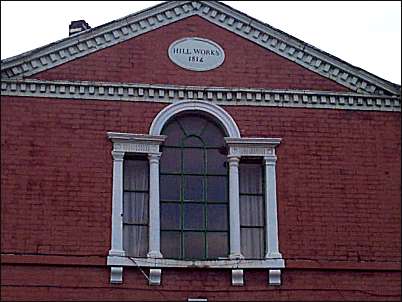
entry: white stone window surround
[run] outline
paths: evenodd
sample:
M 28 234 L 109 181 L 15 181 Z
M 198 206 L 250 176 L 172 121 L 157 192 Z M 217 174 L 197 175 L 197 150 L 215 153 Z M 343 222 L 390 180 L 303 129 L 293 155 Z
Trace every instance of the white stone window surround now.
M 279 251 L 278 236 L 275 168 L 276 159 L 275 148 L 280 142 L 280 138 L 241 138 L 239 129 L 231 116 L 219 106 L 208 102 L 207 101 L 178 101 L 166 107 L 156 116 L 151 125 L 149 135 L 108 132 L 108 137 L 113 143 L 113 149 L 112 154 L 114 158 L 112 212 L 112 230 L 111 247 L 107 260 L 107 265 L 111 267 L 111 283 L 122 283 L 123 266 L 130 266 L 150 267 L 150 285 L 159 285 L 161 281 L 161 267 L 191 267 L 224 268 L 232 269 L 232 286 L 244 286 L 243 275 L 243 269 L 250 268 L 265 268 L 269 270 L 268 277 L 269 285 L 280 285 L 281 268 L 286 266 Z M 205 113 L 213 117 L 224 129 L 228 136 L 225 140 L 229 148 L 228 160 L 229 164 L 229 200 L 230 214 L 229 218 L 230 230 L 230 252 L 227 259 L 211 260 L 182 260 L 164 259 L 160 251 L 159 190 L 159 160 L 160 156 L 159 147 L 167 137 L 160 135 L 165 124 L 175 115 L 184 111 Z M 123 248 L 122 209 L 122 190 L 123 160 L 125 152 L 148 154 L 150 174 L 149 251 L 146 258 L 138 258 L 126 257 Z M 264 158 L 267 183 L 265 195 L 266 204 L 266 252 L 265 259 L 255 260 L 244 259 L 241 253 L 240 230 L 238 165 L 241 157 L 249 156 Z

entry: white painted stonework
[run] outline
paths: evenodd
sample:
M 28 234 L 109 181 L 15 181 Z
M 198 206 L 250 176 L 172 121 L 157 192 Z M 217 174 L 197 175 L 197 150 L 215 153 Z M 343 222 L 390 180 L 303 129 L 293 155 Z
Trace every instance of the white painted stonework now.
M 14 96 L 43 98 L 50 97 L 54 100 L 60 100 L 67 99 L 71 101 L 78 100 L 83 102 L 92 100 L 107 101 L 142 102 L 174 103 L 180 101 L 203 101 L 220 105 L 231 106 L 282 107 L 291 108 L 326 109 L 397 112 L 401 112 L 400 96 L 360 94 L 351 92 L 337 92 L 304 90 L 262 89 L 238 87 L 232 88 L 218 87 L 167 85 L 134 84 L 130 83 L 108 83 L 92 81 L 51 81 L 27 79 L 21 80 L 2 80 L 1 85 L 1 96 Z
M 161 258 L 160 247 L 159 206 L 159 145 L 165 140 L 166 136 L 154 136 L 139 134 L 132 134 L 112 132 L 108 132 L 107 136 L 113 143 L 113 181 L 112 218 L 111 247 L 108 257 L 108 265 L 111 265 L 109 259 L 115 257 L 122 259 L 125 255 L 123 248 L 123 162 L 125 153 L 131 153 L 148 154 L 150 171 L 149 189 L 150 193 L 149 224 L 149 248 L 148 257 L 155 258 Z M 120 263 L 111 267 L 111 283 L 122 283 L 123 265 Z
M 217 120 L 221 125 L 224 129 L 226 133 L 229 137 L 238 138 L 240 137 L 240 132 L 237 125 L 231 116 L 223 109 L 219 106 L 215 104 L 209 102 L 196 100 L 197 101 L 179 101 L 172 104 L 166 107 L 156 116 L 151 125 L 149 132 L 150 135 L 160 135 L 163 128 L 167 121 L 175 115 L 182 112 L 193 112 L 204 113 L 208 114 Z

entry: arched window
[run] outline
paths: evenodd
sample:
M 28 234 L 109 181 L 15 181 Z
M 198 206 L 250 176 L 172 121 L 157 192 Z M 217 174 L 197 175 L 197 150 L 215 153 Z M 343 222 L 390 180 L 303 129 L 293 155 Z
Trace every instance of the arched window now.
M 275 147 L 280 144 L 281 138 L 243 138 L 234 120 L 223 108 L 212 103 L 203 101 L 183 101 L 173 103 L 160 111 L 153 121 L 148 134 L 108 132 L 108 137 L 113 141 L 113 178 L 111 246 L 107 262 L 111 269 L 111 283 L 121 283 L 123 266 L 139 266 L 150 267 L 150 284 L 160 284 L 161 267 L 191 267 L 232 268 L 232 285 L 243 285 L 243 268 L 269 268 L 269 284 L 280 284 L 280 270 L 284 265 L 278 242 L 276 187 L 275 165 L 276 161 Z
M 228 188 L 227 155 L 224 138 L 226 134 L 209 116 L 192 113 L 186 113 L 175 116 L 163 127 L 162 134 L 167 137 L 161 149 L 162 153 L 160 161 L 160 206 L 161 228 L 161 251 L 165 258 L 186 259 L 216 259 L 220 257 L 227 257 L 229 249 L 228 196 Z

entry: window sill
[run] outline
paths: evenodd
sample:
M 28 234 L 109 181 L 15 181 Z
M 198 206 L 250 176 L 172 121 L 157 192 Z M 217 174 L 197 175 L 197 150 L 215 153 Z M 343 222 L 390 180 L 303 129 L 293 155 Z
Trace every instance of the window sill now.
M 135 266 L 155 268 L 219 268 L 242 269 L 258 268 L 273 269 L 279 269 L 285 267 L 284 259 L 280 258 L 264 259 L 229 259 L 207 260 L 182 260 L 158 258 L 138 258 L 123 256 L 107 256 L 107 266 Z

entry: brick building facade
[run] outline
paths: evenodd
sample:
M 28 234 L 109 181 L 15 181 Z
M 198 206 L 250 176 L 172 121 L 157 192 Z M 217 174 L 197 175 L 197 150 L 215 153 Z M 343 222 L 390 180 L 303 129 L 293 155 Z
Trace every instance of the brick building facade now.
M 358 300 L 377 301 L 400 301 L 400 87 L 358 68 L 218 2 L 171 1 L 98 27 L 83 30 L 57 42 L 18 56 L 2 61 L 1 112 L 1 298 L 5 300 L 52 301 L 72 300 L 155 301 L 320 301 Z M 172 45 L 186 39 L 180 50 L 201 45 L 210 52 L 198 55 L 201 70 L 194 70 L 194 63 L 176 63 L 184 56 L 175 54 Z M 182 145 L 169 141 L 174 135 L 174 121 L 183 126 Z M 210 66 L 211 55 L 221 56 L 217 66 Z M 224 158 L 224 172 L 219 174 L 216 162 Z M 196 137 L 203 145 L 185 144 Z M 208 131 L 198 132 L 201 121 Z M 213 145 L 218 136 L 223 145 Z M 147 183 L 140 190 L 136 186 L 141 182 Z M 172 164 L 179 170 L 169 171 Z M 139 203 L 147 206 L 138 210 Z

